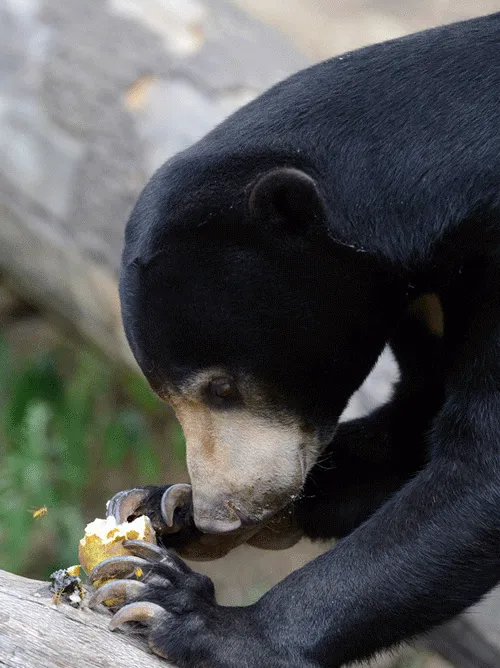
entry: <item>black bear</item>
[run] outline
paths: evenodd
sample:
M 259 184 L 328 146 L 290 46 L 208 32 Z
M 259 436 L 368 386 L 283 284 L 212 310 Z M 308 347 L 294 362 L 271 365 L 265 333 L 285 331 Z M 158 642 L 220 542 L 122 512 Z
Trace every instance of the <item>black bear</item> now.
M 217 606 L 211 581 L 189 569 L 175 551 L 129 542 L 135 556 L 117 569 L 116 562 L 101 565 L 93 576 L 122 573 L 139 565 L 152 575 L 145 582 L 119 581 L 107 585 L 95 597 L 120 598 L 125 604 L 114 617 L 114 627 L 132 619 L 148 623 L 151 648 L 181 668 L 333 667 L 362 658 L 449 619 L 479 599 L 500 580 L 500 13 L 372 46 L 320 63 L 287 79 L 231 116 L 202 140 L 161 167 L 141 194 L 127 227 L 121 275 L 121 297 L 125 329 L 135 357 L 154 390 L 174 407 L 186 434 L 190 485 L 138 489 L 118 494 L 107 509 L 121 520 L 143 511 L 151 516 L 164 545 L 191 556 L 216 556 L 245 540 L 271 548 L 292 544 L 301 534 L 314 538 L 341 537 L 334 548 L 284 580 L 249 608 Z M 402 372 L 390 401 L 367 417 L 338 425 L 339 415 L 389 342 Z

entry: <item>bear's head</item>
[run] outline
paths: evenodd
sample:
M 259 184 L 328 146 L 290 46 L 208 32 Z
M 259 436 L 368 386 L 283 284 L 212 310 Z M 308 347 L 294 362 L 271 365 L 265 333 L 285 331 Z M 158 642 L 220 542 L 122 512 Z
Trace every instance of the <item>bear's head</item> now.
M 186 435 L 188 467 L 192 485 L 195 523 L 203 532 L 220 533 L 235 530 L 243 525 L 264 523 L 300 493 L 306 477 L 334 435 L 339 417 L 352 393 L 360 386 L 383 348 L 394 319 L 395 284 L 388 271 L 377 258 L 334 239 L 335 208 L 322 193 L 317 178 L 296 166 L 247 168 L 247 162 L 205 158 L 188 152 L 163 166 L 144 189 L 128 224 L 120 285 L 124 326 L 133 353 L 153 389 L 173 406 Z

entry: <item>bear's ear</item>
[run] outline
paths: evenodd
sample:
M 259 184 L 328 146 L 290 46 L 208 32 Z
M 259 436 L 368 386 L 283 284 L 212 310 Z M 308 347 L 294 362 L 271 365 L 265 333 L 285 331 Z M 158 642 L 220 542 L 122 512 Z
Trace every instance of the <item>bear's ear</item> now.
M 314 179 L 299 169 L 282 167 L 272 170 L 260 177 L 252 188 L 248 202 L 250 213 L 261 220 L 267 222 L 277 222 L 282 224 L 292 231 L 299 232 L 304 231 L 324 216 L 324 207 Z

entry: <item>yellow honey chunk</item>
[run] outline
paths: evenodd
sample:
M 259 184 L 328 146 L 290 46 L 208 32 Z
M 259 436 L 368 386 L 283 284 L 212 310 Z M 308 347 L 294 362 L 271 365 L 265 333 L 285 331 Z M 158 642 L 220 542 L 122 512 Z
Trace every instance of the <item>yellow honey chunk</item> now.
M 143 515 L 130 522 L 118 524 L 113 516 L 102 519 L 97 519 L 86 526 L 84 538 L 80 540 L 78 552 L 80 563 L 86 573 L 89 574 L 95 566 L 110 557 L 131 555 L 123 545 L 124 540 L 140 540 L 156 544 L 156 536 L 149 517 Z M 103 585 L 106 580 L 100 580 L 92 584 L 97 587 Z

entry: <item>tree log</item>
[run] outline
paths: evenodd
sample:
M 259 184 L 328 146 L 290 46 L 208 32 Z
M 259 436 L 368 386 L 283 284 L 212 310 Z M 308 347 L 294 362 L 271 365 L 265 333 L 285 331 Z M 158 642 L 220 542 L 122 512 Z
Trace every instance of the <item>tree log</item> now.
M 47 583 L 23 578 L 0 570 L 0 668 L 54 668 L 58 667 L 73 668 L 123 668 L 168 668 L 168 663 L 149 652 L 146 641 L 140 636 L 118 632 L 112 633 L 107 629 L 110 617 L 106 610 L 101 614 L 87 608 L 84 602 L 81 608 L 76 609 L 65 603 L 54 604 Z

